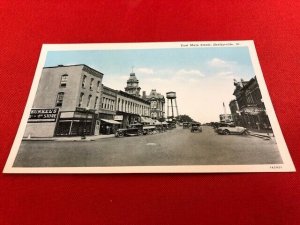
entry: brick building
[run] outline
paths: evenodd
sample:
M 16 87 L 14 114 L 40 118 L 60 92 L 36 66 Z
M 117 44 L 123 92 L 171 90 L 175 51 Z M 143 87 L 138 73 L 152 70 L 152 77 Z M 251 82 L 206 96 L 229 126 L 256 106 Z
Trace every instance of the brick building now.
M 271 128 L 270 122 L 268 117 L 266 111 L 256 77 L 254 77 L 248 81 L 242 81 L 244 80 L 238 81 L 234 80 L 235 91 L 234 91 L 233 95 L 235 95 L 239 110 L 238 112 L 240 115 L 238 124 L 249 128 L 261 130 L 259 129 L 267 129 Z
M 150 102 L 150 116 L 152 119 L 163 120 L 161 119 L 165 118 L 165 100 L 164 96 L 156 91 L 156 89 L 152 89 L 149 95 L 146 95 L 146 92 L 143 92 L 143 99 L 148 100 L 146 101 Z
M 44 67 L 40 79 L 30 115 L 24 135 L 26 137 L 30 136 L 34 137 L 73 136 L 98 134 L 99 130 L 100 122 L 97 115 L 99 110 L 99 104 L 101 96 L 101 89 L 103 74 L 83 64 L 71 65 L 67 66 L 61 65 L 53 67 Z M 47 119 L 47 117 L 52 117 L 52 120 Z

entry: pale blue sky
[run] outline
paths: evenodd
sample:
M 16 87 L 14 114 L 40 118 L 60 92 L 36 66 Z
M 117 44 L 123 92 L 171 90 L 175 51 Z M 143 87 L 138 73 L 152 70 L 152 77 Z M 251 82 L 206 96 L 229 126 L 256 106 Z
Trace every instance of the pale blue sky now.
M 45 66 L 55 66 L 59 64 L 85 64 L 92 67 L 109 76 L 116 74 L 128 74 L 133 66 L 137 68 L 151 68 L 156 70 L 169 69 L 175 70 L 184 68 L 185 70 L 200 69 L 205 75 L 213 75 L 217 71 L 213 68 L 208 66 L 207 62 L 215 58 L 221 59 L 227 62 L 234 62 L 240 66 L 239 72 L 245 75 L 252 75 L 253 73 L 252 67 L 247 47 L 241 47 L 229 48 L 223 47 L 225 48 L 187 48 L 165 49 L 152 49 L 116 50 L 75 51 L 62 51 L 48 52 Z
M 241 79 L 248 80 L 255 76 L 249 53 L 248 47 L 213 47 L 211 48 L 185 48 L 163 49 L 134 49 L 110 50 L 76 51 L 49 51 L 47 55 L 45 66 L 55 66 L 61 64 L 65 65 L 80 64 L 85 64 L 103 73 L 104 73 L 103 84 L 117 90 L 124 90 L 125 85 L 131 71 L 132 66 L 134 66 L 134 71 L 140 82 L 140 87 L 148 93 L 154 88 L 163 95 L 168 91 L 176 91 L 177 95 L 178 105 L 180 114 L 188 114 L 200 122 L 219 121 L 219 114 L 223 113 L 223 101 L 227 106 L 227 111 L 229 112 L 228 102 L 235 97 L 232 95 L 234 88 L 233 83 L 233 79 Z

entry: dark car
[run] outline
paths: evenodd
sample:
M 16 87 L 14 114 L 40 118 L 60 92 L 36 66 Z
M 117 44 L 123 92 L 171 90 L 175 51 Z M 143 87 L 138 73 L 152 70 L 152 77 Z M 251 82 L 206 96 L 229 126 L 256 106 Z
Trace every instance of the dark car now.
M 182 123 L 183 129 L 185 129 L 189 128 L 189 124 L 190 126 L 189 122 L 184 122 Z
M 126 128 L 118 129 L 115 134 L 116 137 L 133 136 L 136 135 L 138 136 L 143 135 L 144 131 L 143 133 L 143 125 L 141 124 L 132 124 L 130 125 Z
M 202 132 L 202 128 L 200 123 L 192 123 L 191 126 L 191 132 Z

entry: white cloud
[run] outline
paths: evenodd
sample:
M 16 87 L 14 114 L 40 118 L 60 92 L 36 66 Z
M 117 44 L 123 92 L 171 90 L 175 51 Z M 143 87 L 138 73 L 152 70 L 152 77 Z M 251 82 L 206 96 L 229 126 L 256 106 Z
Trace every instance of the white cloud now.
M 237 63 L 234 61 L 226 61 L 219 58 L 214 58 L 206 63 L 208 64 L 208 65 L 215 68 L 219 68 L 223 69 L 226 68 L 230 68 L 234 67 Z
M 194 78 L 198 78 L 205 77 L 205 76 L 201 71 L 197 70 L 190 70 L 183 69 L 179 70 L 174 74 L 178 77 L 183 77 Z
M 140 67 L 142 68 L 137 68 L 134 70 L 136 74 L 141 74 L 144 75 L 142 74 L 146 75 L 150 75 L 154 74 L 154 70 L 152 68 Z

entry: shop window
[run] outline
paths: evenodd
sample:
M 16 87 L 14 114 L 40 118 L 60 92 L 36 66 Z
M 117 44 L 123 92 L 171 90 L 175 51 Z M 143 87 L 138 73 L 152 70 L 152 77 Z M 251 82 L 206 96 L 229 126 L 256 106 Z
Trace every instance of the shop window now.
M 63 103 L 64 93 L 65 92 L 59 92 L 57 96 L 56 102 L 56 106 L 58 107 L 61 107 Z
M 82 104 L 84 93 L 81 93 L 80 95 L 78 107 L 81 107 L 82 105 Z
M 87 76 L 85 75 L 83 75 L 82 84 L 82 88 L 85 88 L 85 85 Z
M 61 76 L 60 87 L 66 87 L 68 78 L 68 76 L 69 75 L 65 74 Z

